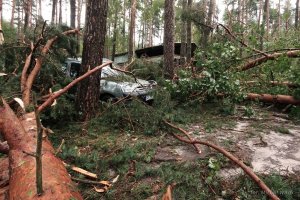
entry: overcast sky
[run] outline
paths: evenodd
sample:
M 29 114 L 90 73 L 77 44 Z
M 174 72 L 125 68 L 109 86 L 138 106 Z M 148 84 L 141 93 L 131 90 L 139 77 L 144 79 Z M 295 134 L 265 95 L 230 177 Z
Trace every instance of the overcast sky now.
M 45 21 L 47 19 L 49 24 L 51 20 L 52 4 L 52 0 L 42 0 L 42 15 Z M 9 21 L 11 16 L 11 1 L 5 0 L 4 0 L 3 11 L 3 19 Z M 69 26 L 70 22 L 70 7 L 68 2 L 66 5 L 66 1 L 62 1 L 63 3 L 63 14 L 62 19 L 63 17 L 63 23 L 67 23 Z M 219 21 L 222 21 L 222 18 L 224 13 L 225 7 L 224 0 L 216 0 L 218 8 L 220 12 L 218 17 Z M 85 17 L 85 8 L 83 8 L 82 13 L 81 27 L 85 26 L 84 25 Z M 154 38 L 154 42 L 157 44 L 162 42 L 162 36 L 156 38 Z M 276 6 L 278 4 L 279 0 L 272 0 L 271 3 L 272 3 L 272 7 Z M 290 0 L 292 8 L 296 7 L 295 6 L 296 0 Z M 287 0 L 281 0 L 282 7 L 282 11 L 286 1 L 289 1 Z M 138 32 L 138 26 L 136 29 L 136 36 Z M 137 35 L 136 37 L 136 41 L 138 39 Z
M 52 5 L 51 0 L 42 0 L 42 1 L 43 6 L 42 13 L 44 19 L 50 21 L 51 19 Z M 11 12 L 11 3 L 6 3 L 12 1 L 4 1 L 3 10 L 3 18 L 8 21 L 10 20 Z M 65 1 L 63 1 L 63 22 L 69 24 L 70 22 L 70 15 L 69 4 L 66 5 Z M 220 11 L 219 15 L 219 19 L 222 19 L 223 14 L 225 9 L 224 0 L 215 0 L 217 1 L 217 5 Z M 84 10 L 83 8 L 82 17 L 82 23 L 84 23 L 85 8 Z M 296 0 L 290 0 L 293 8 L 295 7 Z M 277 5 L 279 1 L 280 0 L 272 0 L 273 4 Z M 283 9 L 283 6 L 287 0 L 281 0 L 282 7 Z

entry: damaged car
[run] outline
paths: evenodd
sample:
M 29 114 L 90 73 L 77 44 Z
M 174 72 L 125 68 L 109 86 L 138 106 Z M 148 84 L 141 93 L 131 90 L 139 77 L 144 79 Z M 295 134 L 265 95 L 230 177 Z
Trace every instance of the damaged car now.
M 103 67 L 101 71 L 100 90 L 100 98 L 102 101 L 117 100 L 115 99 L 125 98 L 136 97 L 147 103 L 151 104 L 154 100 L 152 94 L 153 91 L 157 84 L 154 80 L 144 80 L 140 79 L 130 76 L 124 72 L 119 71 L 112 68 L 120 68 L 113 63 L 108 66 Z M 81 66 L 81 59 L 67 59 L 65 63 L 64 69 L 67 76 L 73 79 L 78 77 Z M 108 59 L 103 59 L 103 63 L 108 62 Z

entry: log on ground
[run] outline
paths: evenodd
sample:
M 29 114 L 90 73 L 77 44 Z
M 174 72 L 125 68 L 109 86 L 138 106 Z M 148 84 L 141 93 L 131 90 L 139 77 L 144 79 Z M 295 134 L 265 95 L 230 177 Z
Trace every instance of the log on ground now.
M 37 196 L 36 187 L 36 174 L 35 157 L 29 154 L 34 154 L 36 150 L 36 138 L 37 130 L 35 117 L 34 113 L 25 114 L 22 118 L 18 119 L 14 113 L 7 104 L 3 102 L 4 106 L 0 108 L 0 132 L 5 140 L 8 142 L 9 148 L 9 168 L 10 172 L 9 187 L 9 199 L 21 199 L 25 200 L 34 199 L 56 200 L 63 199 L 82 199 L 82 198 L 64 166 L 61 160 L 54 156 L 55 151 L 46 136 L 43 140 L 42 157 L 43 168 L 43 184 L 44 192 L 42 196 Z
M 300 99 L 296 99 L 292 96 L 284 95 L 278 95 L 264 94 L 248 93 L 247 95 L 247 99 L 252 100 L 258 100 L 262 102 L 271 103 L 280 103 L 285 104 L 300 105 Z

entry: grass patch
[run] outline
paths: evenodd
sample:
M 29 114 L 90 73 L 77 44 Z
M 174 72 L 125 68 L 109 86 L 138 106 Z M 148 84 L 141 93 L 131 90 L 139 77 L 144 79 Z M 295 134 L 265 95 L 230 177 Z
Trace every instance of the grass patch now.
M 287 128 L 280 126 L 276 126 L 272 129 L 276 132 L 278 132 L 284 134 L 291 134 L 290 130 Z

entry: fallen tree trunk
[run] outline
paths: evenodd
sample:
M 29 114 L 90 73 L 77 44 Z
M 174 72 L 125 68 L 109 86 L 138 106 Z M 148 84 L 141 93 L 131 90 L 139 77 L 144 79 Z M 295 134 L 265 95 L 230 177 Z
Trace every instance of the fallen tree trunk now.
M 262 102 L 271 103 L 281 103 L 285 104 L 300 105 L 300 101 L 299 99 L 295 99 L 293 96 L 283 95 L 278 95 L 264 94 L 248 93 L 246 98 L 249 100 L 258 100 Z
M 277 53 L 269 54 L 268 56 L 264 56 L 253 60 L 245 64 L 241 67 L 241 71 L 245 71 L 263 63 L 269 60 L 274 60 L 279 57 L 282 56 L 286 56 L 291 58 L 300 57 L 300 50 L 293 50 L 295 51 L 290 51 L 282 53 Z
M 0 170 L 1 168 L 0 175 L 0 200 L 6 200 L 7 198 L 8 187 L 9 179 L 9 162 L 7 157 L 5 158 L 0 158 Z
M 44 192 L 42 196 L 37 196 L 36 187 L 36 173 L 35 158 L 33 155 L 36 149 L 36 133 L 37 135 L 35 113 L 30 113 L 26 114 L 19 120 L 7 104 L 3 102 L 4 106 L 0 108 L 0 132 L 4 138 L 8 143 L 10 151 L 9 152 L 10 173 L 9 188 L 9 199 L 20 199 L 24 200 L 35 199 L 56 199 L 83 199 L 72 182 L 68 173 L 61 160 L 54 156 L 55 151 L 46 136 L 43 139 L 42 157 L 43 167 L 43 180 Z

